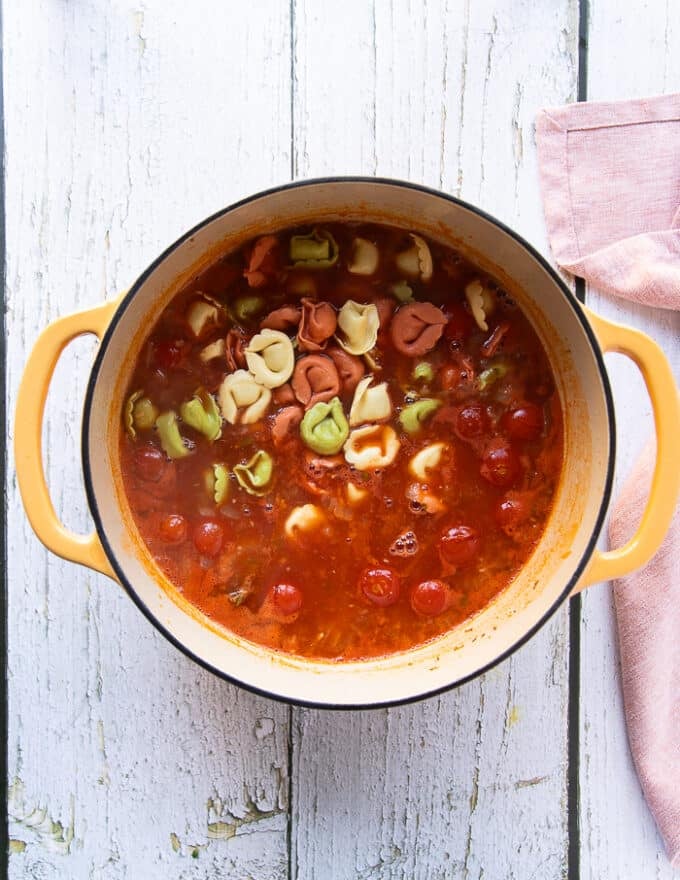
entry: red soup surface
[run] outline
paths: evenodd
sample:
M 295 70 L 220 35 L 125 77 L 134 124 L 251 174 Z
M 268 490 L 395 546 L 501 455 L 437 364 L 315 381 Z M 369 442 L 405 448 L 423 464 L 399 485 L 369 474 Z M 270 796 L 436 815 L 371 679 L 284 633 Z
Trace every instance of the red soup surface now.
M 548 359 L 533 328 L 505 290 L 457 252 L 403 230 L 368 224 L 331 224 L 263 236 L 226 256 L 190 283 L 164 310 L 141 349 L 127 393 L 121 422 L 120 449 L 124 487 L 137 528 L 160 569 L 191 604 L 234 633 L 276 650 L 314 658 L 357 659 L 403 651 L 441 635 L 488 604 L 517 574 L 537 544 L 550 512 L 563 461 L 562 413 Z

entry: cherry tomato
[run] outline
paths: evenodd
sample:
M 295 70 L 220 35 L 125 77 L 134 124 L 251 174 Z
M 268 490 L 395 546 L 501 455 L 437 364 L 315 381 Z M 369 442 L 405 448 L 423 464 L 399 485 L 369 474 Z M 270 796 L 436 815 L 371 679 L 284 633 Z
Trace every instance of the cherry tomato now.
M 303 600 L 303 596 L 301 590 L 294 585 L 287 583 L 279 583 L 270 588 L 274 603 L 279 611 L 285 615 L 291 615 L 297 613 L 302 606 Z
M 489 445 L 484 453 L 480 470 L 481 475 L 493 485 L 500 487 L 507 487 L 513 484 L 520 474 L 521 466 L 517 454 L 506 440 L 495 440 Z
M 470 403 L 459 409 L 456 417 L 455 428 L 457 434 L 463 439 L 470 439 L 480 436 L 489 430 L 490 424 L 486 409 L 479 403 Z
M 443 581 L 434 579 L 422 582 L 413 588 L 410 598 L 411 606 L 416 613 L 427 616 L 435 616 L 444 611 L 447 605 L 448 593 L 447 585 Z
M 530 514 L 530 505 L 529 500 L 525 494 L 519 492 L 513 493 L 509 493 L 498 502 L 494 510 L 494 518 L 501 529 L 511 529 L 519 525 L 525 521 Z
M 180 362 L 182 358 L 184 343 L 182 339 L 176 340 L 161 340 L 154 343 L 153 355 L 156 364 L 162 369 L 166 371 L 175 368 Z
M 543 431 L 544 424 L 543 411 L 539 406 L 531 403 L 525 403 L 520 406 L 505 413 L 501 420 L 501 428 L 513 439 L 524 440 L 528 441 L 537 439 Z
M 450 527 L 444 531 L 439 543 L 440 552 L 445 561 L 453 565 L 464 565 L 470 562 L 478 554 L 481 542 L 479 534 L 474 528 L 463 524 L 459 524 Z
M 397 574 L 392 569 L 386 567 L 382 568 L 368 568 L 360 575 L 359 586 L 365 597 L 375 604 L 381 607 L 387 607 L 397 602 L 400 591 L 400 580 Z
M 198 552 L 202 555 L 212 557 L 217 556 L 222 548 L 224 537 L 224 531 L 222 525 L 217 521 L 210 519 L 205 519 L 196 525 L 193 531 L 193 542 Z
M 186 538 L 187 530 L 187 521 L 182 515 L 174 514 L 168 514 L 161 519 L 159 526 L 159 534 L 162 540 L 167 543 L 180 543 Z
M 167 465 L 167 460 L 163 452 L 156 447 L 150 444 L 146 444 L 135 449 L 134 454 L 134 462 L 135 470 L 142 480 L 153 482 L 158 482 L 162 477 Z
M 475 325 L 472 317 L 462 304 L 456 304 L 445 310 L 445 313 L 448 318 L 447 324 L 444 330 L 444 334 L 446 338 L 452 341 L 459 342 L 463 341 L 470 333 Z

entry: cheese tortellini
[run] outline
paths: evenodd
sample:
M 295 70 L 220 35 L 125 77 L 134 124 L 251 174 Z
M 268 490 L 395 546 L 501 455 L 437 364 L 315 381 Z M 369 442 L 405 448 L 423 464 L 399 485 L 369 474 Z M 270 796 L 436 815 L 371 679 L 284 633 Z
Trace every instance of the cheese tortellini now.
M 488 288 L 483 286 L 479 279 L 469 283 L 465 289 L 465 295 L 476 323 L 481 330 L 488 331 L 487 317 L 492 313 L 495 307 L 495 300 L 493 294 Z
M 375 347 L 380 322 L 377 308 L 374 303 L 360 304 L 348 299 L 338 313 L 337 323 L 340 333 L 335 336 L 340 344 L 348 353 L 361 356 Z
M 325 520 L 325 516 L 322 510 L 316 505 L 310 503 L 293 508 L 286 520 L 284 527 L 285 534 L 290 538 L 294 539 L 298 537 L 300 532 L 308 532 L 322 525 Z
M 278 330 L 264 329 L 254 336 L 245 349 L 246 362 L 249 370 L 253 375 L 258 383 L 269 389 L 278 387 L 286 383 L 291 376 L 294 368 L 295 358 L 292 342 L 286 334 Z
M 245 370 L 238 370 L 226 376 L 221 385 L 218 392 L 219 405 L 225 420 L 231 424 L 251 424 L 256 422 L 264 415 L 271 401 L 271 391 L 259 383 L 251 373 Z
M 377 422 L 389 419 L 392 413 L 392 406 L 389 395 L 386 381 L 371 388 L 372 376 L 367 376 L 360 381 L 356 388 L 349 416 L 349 425 L 353 427 L 371 422 Z
M 446 444 L 442 442 L 436 442 L 427 446 L 420 450 L 410 459 L 408 468 L 411 475 L 422 482 L 426 482 L 429 474 L 436 469 L 440 462 L 444 451 L 446 448 Z
M 400 443 L 394 429 L 386 425 L 369 425 L 351 430 L 344 447 L 345 460 L 359 470 L 375 470 L 392 464 L 400 448 Z

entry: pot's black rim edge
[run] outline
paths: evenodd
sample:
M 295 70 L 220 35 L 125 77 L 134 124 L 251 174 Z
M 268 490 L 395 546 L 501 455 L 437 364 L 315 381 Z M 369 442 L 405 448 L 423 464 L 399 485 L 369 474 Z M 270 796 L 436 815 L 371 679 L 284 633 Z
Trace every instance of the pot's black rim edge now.
M 200 666 L 227 682 L 238 686 L 252 693 L 289 705 L 318 709 L 345 711 L 379 709 L 411 704 L 448 692 L 484 674 L 506 660 L 534 636 L 556 612 L 575 587 L 595 549 L 608 507 L 613 482 L 616 441 L 615 417 L 612 393 L 601 350 L 595 333 L 575 296 L 548 262 L 528 241 L 501 221 L 482 210 L 454 196 L 426 186 L 396 179 L 352 175 L 301 180 L 266 189 L 236 202 L 203 220 L 185 233 L 159 255 L 136 280 L 120 302 L 101 340 L 89 378 L 84 402 L 81 447 L 84 482 L 88 502 L 97 533 L 109 561 L 126 592 L 149 621 L 172 645 Z M 604 391 L 609 427 L 609 450 L 604 491 L 592 535 L 571 578 L 559 596 L 540 620 L 512 645 L 492 661 L 469 675 L 427 692 L 404 698 L 369 704 L 331 704 L 296 699 L 260 689 L 220 670 L 196 655 L 178 640 L 151 612 L 124 575 L 105 533 L 94 491 L 89 463 L 90 457 L 89 431 L 94 389 L 110 339 L 127 306 L 139 288 L 171 252 L 213 221 L 242 206 L 279 192 L 308 186 L 336 183 L 366 183 L 401 187 L 421 192 L 441 198 L 475 214 L 499 228 L 525 248 L 554 281 L 562 292 L 588 337 L 597 363 Z

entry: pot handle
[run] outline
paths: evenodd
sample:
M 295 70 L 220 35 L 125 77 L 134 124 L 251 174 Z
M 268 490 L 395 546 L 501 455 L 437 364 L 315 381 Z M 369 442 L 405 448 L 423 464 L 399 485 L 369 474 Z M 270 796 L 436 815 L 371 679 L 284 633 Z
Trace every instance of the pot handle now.
M 639 368 L 649 394 L 653 411 L 657 450 L 650 494 L 637 531 L 629 541 L 620 548 L 604 552 L 596 550 L 572 595 L 592 584 L 619 578 L 645 565 L 658 550 L 670 525 L 680 490 L 680 471 L 677 458 L 677 443 L 680 436 L 680 399 L 671 367 L 660 346 L 645 334 L 637 330 L 608 321 L 584 307 L 586 314 L 604 352 L 613 351 L 627 355 Z
M 50 324 L 36 341 L 25 368 L 19 389 L 16 408 L 14 452 L 18 485 L 28 519 L 39 540 L 51 551 L 62 558 L 84 565 L 117 580 L 96 533 L 81 535 L 71 532 L 59 521 L 51 500 L 45 477 L 42 453 L 42 426 L 46 399 L 51 379 L 60 355 L 68 343 L 78 336 L 91 333 L 101 338 L 118 303 L 112 302 L 63 317 Z

